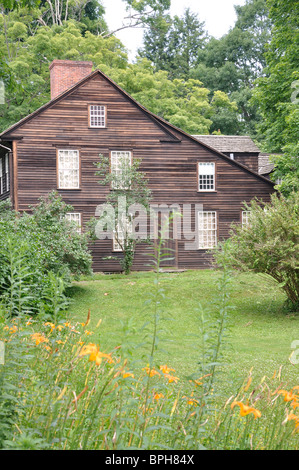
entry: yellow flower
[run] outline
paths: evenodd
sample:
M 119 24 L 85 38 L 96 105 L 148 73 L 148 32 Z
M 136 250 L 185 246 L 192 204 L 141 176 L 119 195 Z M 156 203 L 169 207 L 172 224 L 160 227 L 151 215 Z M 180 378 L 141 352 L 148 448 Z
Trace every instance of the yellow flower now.
M 291 406 L 294 410 L 299 407 L 299 401 L 298 403 L 295 399 L 291 404 Z
M 60 324 L 61 325 L 57 325 L 56 329 L 59 331 L 61 331 L 64 327 L 64 326 Z
M 129 372 L 124 372 L 122 373 L 123 377 L 123 378 L 127 378 L 130 377 L 134 378 L 134 374 L 133 374 Z
M 90 355 L 96 352 L 97 352 L 98 348 L 97 345 L 93 344 L 94 343 L 89 343 L 89 344 L 84 346 L 81 351 L 79 355 L 82 356 L 86 355 Z
M 187 399 L 187 404 L 194 406 L 197 406 L 199 403 L 199 401 L 193 398 L 194 392 L 192 392 L 190 397 L 185 396 L 181 397 Z
M 252 407 L 245 405 L 241 402 L 234 401 L 231 405 L 231 409 L 233 409 L 235 406 L 239 406 L 240 408 L 240 414 L 242 417 L 252 414 L 254 415 L 254 419 L 262 417 L 261 416 L 261 412 L 258 410 Z
M 160 398 L 164 398 L 164 395 L 161 393 L 155 393 L 154 395 L 154 399 L 158 401 Z
M 288 422 L 289 421 L 293 420 L 295 423 L 295 429 L 299 431 L 299 416 L 296 415 L 292 413 L 290 413 L 287 418 Z
M 92 361 L 91 362 L 95 361 L 97 365 L 100 365 L 104 357 L 106 359 L 108 363 L 112 363 L 114 362 L 110 354 L 106 354 L 101 352 L 96 344 L 91 343 L 89 344 L 84 346 L 78 356 L 82 356 L 89 355 L 89 361 Z
M 10 334 L 16 333 L 18 330 L 17 326 L 15 325 L 14 325 L 11 327 L 6 326 L 5 325 L 4 330 L 8 330 Z
M 163 375 L 167 378 L 169 383 L 175 382 L 176 384 L 179 380 L 179 378 L 169 374 L 167 374 Z
M 34 333 L 31 337 L 35 342 L 36 345 L 40 345 L 38 344 L 48 342 L 50 341 L 42 334 L 38 333 Z
M 149 375 L 151 377 L 156 376 L 154 375 L 160 376 L 160 373 L 153 368 L 154 369 L 150 369 L 148 366 L 144 368 L 141 370 L 145 370 L 148 376 Z
M 164 374 L 169 374 L 172 370 L 174 373 L 175 369 L 171 368 L 170 368 L 166 365 L 162 365 L 161 364 L 160 369 Z
M 284 397 L 284 401 L 287 402 L 289 402 L 297 399 L 296 395 L 293 394 L 291 390 L 291 392 L 289 392 L 285 390 L 279 390 L 277 393 L 282 395 Z
M 50 322 L 46 322 L 45 325 L 46 326 L 50 326 L 51 328 L 51 332 L 55 329 L 55 325 L 54 324 Z
M 195 384 L 196 388 L 197 387 L 203 384 L 203 382 L 201 382 L 198 380 L 189 380 L 190 383 Z

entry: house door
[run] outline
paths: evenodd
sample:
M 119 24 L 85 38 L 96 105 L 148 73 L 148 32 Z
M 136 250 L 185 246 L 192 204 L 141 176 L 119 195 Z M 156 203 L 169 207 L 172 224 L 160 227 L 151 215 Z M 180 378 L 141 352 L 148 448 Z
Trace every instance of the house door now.
M 176 219 L 174 215 L 172 210 L 168 209 L 156 211 L 155 218 L 155 242 L 156 246 L 157 246 L 162 236 L 163 242 L 161 253 L 161 257 L 160 266 L 164 268 L 168 267 L 171 268 L 177 268 L 178 264 L 178 245 L 176 225 Z

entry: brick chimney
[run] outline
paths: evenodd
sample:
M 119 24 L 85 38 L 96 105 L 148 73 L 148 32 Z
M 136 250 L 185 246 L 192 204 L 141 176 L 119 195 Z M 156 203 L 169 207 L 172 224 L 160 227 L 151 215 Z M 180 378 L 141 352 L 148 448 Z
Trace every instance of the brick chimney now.
M 51 100 L 74 85 L 79 81 L 91 73 L 93 64 L 91 61 L 81 61 L 59 60 L 53 60 L 49 67 L 50 71 Z

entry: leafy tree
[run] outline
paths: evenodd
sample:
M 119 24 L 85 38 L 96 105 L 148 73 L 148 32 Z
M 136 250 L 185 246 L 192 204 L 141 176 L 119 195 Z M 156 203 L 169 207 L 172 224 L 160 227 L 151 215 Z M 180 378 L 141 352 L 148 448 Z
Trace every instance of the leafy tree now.
M 232 100 L 237 103 L 239 111 L 239 118 L 236 124 L 237 128 L 235 132 L 239 134 L 248 133 L 252 135 L 256 134 L 255 125 L 261 120 L 256 104 L 250 101 L 253 92 L 255 80 L 264 74 L 263 70 L 266 64 L 264 55 L 271 36 L 271 27 L 272 21 L 269 16 L 266 0 L 248 0 L 244 6 L 235 6 L 237 21 L 232 29 L 220 39 L 211 38 L 205 47 L 199 52 L 198 63 L 191 72 L 191 77 L 202 81 L 205 86 L 212 91 L 220 90 L 228 94 Z
M 245 205 L 245 209 L 250 211 L 249 222 L 247 226 L 234 225 L 229 239 L 221 245 L 215 257 L 218 264 L 242 271 L 249 271 L 267 274 L 277 281 L 279 285 L 285 292 L 292 308 L 299 308 L 299 273 L 298 269 L 299 257 L 299 192 L 293 193 L 287 198 L 273 194 L 270 203 L 261 206 L 260 201 L 252 201 L 251 206 Z
M 117 30 L 129 28 L 141 26 L 146 26 L 155 24 L 157 18 L 161 17 L 161 15 L 166 13 L 170 9 L 171 0 L 123 0 L 127 5 L 128 17 L 124 19 L 128 21 Z
M 299 144 L 291 144 L 284 147 L 284 153 L 280 155 L 274 155 L 271 159 L 275 165 L 274 171 L 271 176 L 274 181 L 278 181 L 277 188 L 280 192 L 286 196 L 290 195 L 294 191 L 299 192 Z
M 23 7 L 27 7 L 31 8 L 36 6 L 39 5 L 40 1 L 41 0 L 1 0 L 0 2 L 0 6 L 6 9 L 13 10 L 13 9 L 17 9 Z
M 222 93 L 214 93 L 210 98 L 210 91 L 204 87 L 200 81 L 189 79 L 190 80 L 178 79 L 170 80 L 166 71 L 161 71 L 155 72 L 154 67 L 147 59 L 139 59 L 136 64 L 131 64 L 123 71 L 117 70 L 110 70 L 109 74 L 116 82 L 136 99 L 151 111 L 183 130 L 192 134 L 208 134 L 213 123 L 213 119 L 218 120 L 214 127 L 224 132 L 228 124 L 220 117 L 225 113 L 230 113 L 233 117 L 230 121 L 237 120 L 237 112 L 235 103 L 231 102 L 226 94 Z
M 104 213 L 105 220 L 108 216 L 108 225 L 113 228 L 115 239 L 123 254 L 123 258 L 115 257 L 111 257 L 119 261 L 125 274 L 129 274 L 133 263 L 137 243 L 144 241 L 144 236 L 140 237 L 133 229 L 138 217 L 143 217 L 147 214 L 140 214 L 140 207 L 148 211 L 151 196 L 151 192 L 148 186 L 148 181 L 145 174 L 140 169 L 140 160 L 135 159 L 131 162 L 124 158 L 120 163 L 118 172 L 112 171 L 109 158 L 100 154 L 100 160 L 97 165 L 97 169 L 96 175 L 100 176 L 99 184 L 104 185 L 110 185 L 111 188 L 106 197 L 106 201 L 113 209 L 112 214 L 108 215 Z M 141 223 L 145 223 L 147 219 L 143 219 Z
M 254 99 L 258 106 L 263 119 L 260 124 L 258 129 L 265 151 L 278 153 L 283 152 L 281 156 L 275 157 L 276 169 L 273 175 L 275 179 L 282 179 L 283 183 L 277 187 L 286 195 L 293 191 L 299 189 L 299 102 L 298 98 L 299 90 L 299 73 L 298 69 L 299 43 L 299 1 L 289 1 L 269 0 L 268 3 L 273 24 L 272 37 L 266 56 L 267 66 L 265 70 L 266 75 L 258 80 L 258 85 L 255 92 Z
M 96 34 L 108 33 L 108 27 L 103 17 L 105 11 L 99 0 L 81 0 L 77 1 L 71 0 L 41 0 L 40 5 L 40 13 L 38 21 L 41 25 L 46 26 L 58 25 L 62 26 L 64 21 L 72 19 L 85 25 L 84 30 Z
M 295 89 L 291 86 L 299 79 L 298 63 L 299 45 L 299 1 L 275 1 L 269 0 L 270 14 L 274 24 L 272 32 L 272 39 L 266 55 L 267 66 L 265 70 L 266 76 L 259 79 L 255 94 L 255 98 L 263 118 L 259 128 L 261 135 L 264 136 L 264 141 L 267 151 L 280 152 L 285 145 L 298 141 L 298 128 L 296 133 L 292 124 L 296 122 L 296 116 L 298 109 L 298 100 L 291 100 Z
M 152 26 L 147 29 L 144 35 L 144 47 L 139 52 L 139 56 L 148 58 L 154 65 L 156 70 L 168 70 L 170 78 L 189 78 L 191 69 L 197 61 L 199 50 L 203 49 L 207 39 L 207 35 L 204 29 L 204 23 L 200 22 L 196 14 L 192 13 L 190 9 L 186 9 L 182 17 L 175 16 L 172 20 L 169 15 L 160 15 Z
M 164 14 L 160 13 L 155 19 L 155 23 L 151 27 L 146 29 L 143 40 L 143 47 L 138 50 L 138 56 L 142 58 L 147 58 L 153 65 L 155 71 L 164 70 L 168 70 L 169 66 L 169 51 L 167 46 L 168 44 L 168 35 L 169 31 L 172 26 L 172 20 L 169 14 Z
M 55 59 L 86 60 L 92 60 L 95 66 L 102 69 L 109 67 L 123 69 L 127 63 L 127 55 L 124 47 L 118 39 L 113 36 L 105 38 L 85 31 L 85 26 L 74 20 L 67 21 L 61 26 L 38 26 L 33 36 L 31 30 L 33 17 L 36 21 L 40 14 L 39 10 L 32 11 L 32 15 L 28 15 L 28 10 L 13 11 L 8 15 L 0 15 L 0 53 L 6 60 L 7 67 L 18 86 L 7 89 L 5 104 L 0 107 L 1 125 L 1 130 L 3 130 L 35 110 L 45 103 L 50 100 L 49 64 Z

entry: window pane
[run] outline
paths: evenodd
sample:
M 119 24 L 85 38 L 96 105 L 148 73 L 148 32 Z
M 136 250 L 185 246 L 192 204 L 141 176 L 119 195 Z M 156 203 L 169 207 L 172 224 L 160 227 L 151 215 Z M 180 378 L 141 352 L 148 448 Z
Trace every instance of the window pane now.
M 242 211 L 242 226 L 246 226 L 248 225 L 250 221 L 251 213 L 250 211 Z
M 79 189 L 79 151 L 75 150 L 59 150 L 59 156 L 58 160 L 59 168 L 59 188 L 64 189 Z
M 105 124 L 106 111 L 105 106 L 99 105 L 92 105 L 89 107 L 90 117 L 90 126 L 93 127 L 105 127 L 106 123 Z
M 198 190 L 201 191 L 213 191 L 215 188 L 215 164 L 212 162 L 199 162 L 198 165 Z
M 10 187 L 9 186 L 9 154 L 6 154 L 5 157 L 5 167 L 6 183 L 6 191 L 9 191 Z
M 125 170 L 131 166 L 131 151 L 111 151 L 111 171 L 115 176 L 115 181 L 112 185 L 112 189 L 129 189 L 130 183 L 128 176 Z
M 198 214 L 198 247 L 207 249 L 215 247 L 217 244 L 217 216 L 216 212 L 204 211 L 200 211 Z
M 122 223 L 117 223 L 116 230 L 114 231 L 113 238 L 113 251 L 122 251 L 122 247 L 126 238 L 127 234 L 132 233 L 132 224 L 130 220 L 129 220 L 124 216 L 123 215 L 121 222 Z
M 80 233 L 81 233 L 81 213 L 67 213 L 65 217 L 66 217 L 66 219 L 70 221 L 75 223 L 77 227 L 77 232 Z

